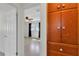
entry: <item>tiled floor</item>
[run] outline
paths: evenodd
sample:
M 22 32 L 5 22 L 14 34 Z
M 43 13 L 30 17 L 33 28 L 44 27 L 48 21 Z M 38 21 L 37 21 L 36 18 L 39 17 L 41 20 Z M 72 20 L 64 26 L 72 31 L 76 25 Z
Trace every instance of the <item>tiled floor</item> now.
M 40 56 L 40 39 L 29 38 L 25 38 L 25 45 L 24 50 L 25 56 Z

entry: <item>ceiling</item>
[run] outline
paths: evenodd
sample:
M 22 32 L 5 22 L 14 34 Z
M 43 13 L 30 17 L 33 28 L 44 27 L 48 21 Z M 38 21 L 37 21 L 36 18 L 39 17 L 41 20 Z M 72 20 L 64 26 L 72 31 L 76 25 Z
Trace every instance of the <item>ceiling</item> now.
M 25 12 L 24 17 L 29 16 L 35 20 L 35 21 L 39 20 L 36 18 L 40 18 L 40 3 L 8 3 L 11 5 L 15 7 L 19 7 L 20 5 L 24 10 L 24 14 Z M 37 20 L 34 19 L 35 17 L 36 19 Z
M 28 14 L 34 18 L 37 18 L 35 17 L 40 18 L 40 3 L 0 3 L 0 14 L 2 14 L 11 10 L 17 7 L 22 6 L 23 9 L 24 7 L 24 10 L 29 10 L 27 14 Z M 31 9 L 32 9 L 32 10 L 31 11 Z
M 22 8 L 26 9 L 31 8 L 37 5 L 40 5 L 40 3 L 7 3 L 15 7 L 22 6 Z
M 38 4 L 34 5 L 34 6 L 24 10 L 24 17 L 26 17 L 26 16 L 30 18 L 32 18 L 34 19 L 30 21 L 40 21 L 40 4 Z M 29 22 L 28 20 L 27 22 Z M 26 20 L 26 19 L 25 18 L 25 20 Z
M 39 3 L 0 3 L 0 13 L 6 12 L 11 10 L 12 9 L 17 7 L 21 5 L 24 9 L 27 9 L 33 7 L 37 5 L 39 5 Z

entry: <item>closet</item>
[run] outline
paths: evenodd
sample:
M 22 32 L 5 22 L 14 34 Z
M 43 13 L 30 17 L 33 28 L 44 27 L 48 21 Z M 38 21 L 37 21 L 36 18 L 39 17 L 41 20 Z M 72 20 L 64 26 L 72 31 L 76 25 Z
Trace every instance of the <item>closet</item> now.
M 79 13 L 78 8 L 78 4 L 76 3 L 48 3 L 47 6 L 47 55 L 50 56 L 78 56 L 78 48 L 79 50 L 78 45 L 79 47 L 78 40 L 79 42 L 78 37 L 78 32 L 79 34 L 78 29 L 78 11 Z

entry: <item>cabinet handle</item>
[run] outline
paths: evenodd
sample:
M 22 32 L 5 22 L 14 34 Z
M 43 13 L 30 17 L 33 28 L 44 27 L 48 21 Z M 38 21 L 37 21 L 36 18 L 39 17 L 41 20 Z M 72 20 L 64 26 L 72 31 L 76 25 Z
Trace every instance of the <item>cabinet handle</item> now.
M 63 9 L 65 6 L 65 4 L 62 4 Z
M 63 48 L 60 48 L 59 51 L 63 51 Z
M 57 27 L 58 30 L 60 30 L 60 27 Z
M 60 5 L 58 5 L 57 8 L 58 10 L 60 7 Z
M 63 31 L 65 28 L 66 27 L 62 27 Z

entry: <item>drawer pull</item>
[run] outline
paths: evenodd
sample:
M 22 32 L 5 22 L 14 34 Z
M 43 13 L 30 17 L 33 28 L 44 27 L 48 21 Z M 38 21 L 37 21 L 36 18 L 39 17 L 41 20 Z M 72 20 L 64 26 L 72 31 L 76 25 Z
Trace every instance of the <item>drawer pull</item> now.
M 57 8 L 58 10 L 60 7 L 60 5 L 58 5 Z
M 63 9 L 65 6 L 65 4 L 62 4 Z
M 59 51 L 63 51 L 63 48 L 60 48 Z
M 60 30 L 60 27 L 57 27 L 58 30 Z
M 63 30 L 65 30 L 65 27 L 62 27 Z

